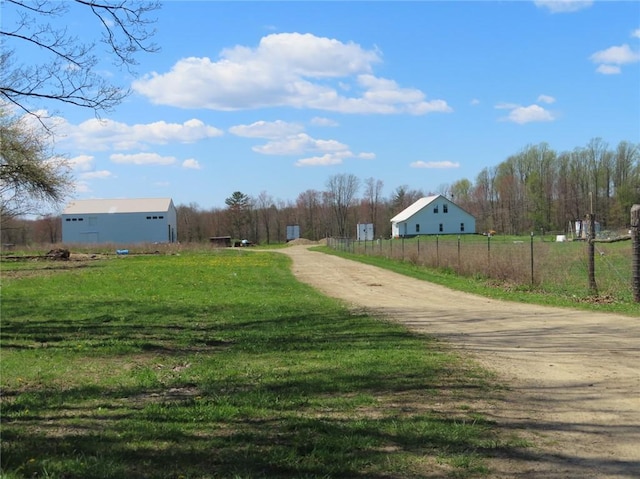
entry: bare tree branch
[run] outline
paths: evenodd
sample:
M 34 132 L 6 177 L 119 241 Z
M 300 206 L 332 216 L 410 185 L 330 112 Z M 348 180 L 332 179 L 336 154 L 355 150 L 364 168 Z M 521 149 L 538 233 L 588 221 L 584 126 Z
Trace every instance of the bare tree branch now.
M 159 51 L 157 46 L 151 41 L 155 31 L 152 27 L 156 20 L 150 16 L 161 6 L 156 1 L 142 2 L 129 2 L 118 0 L 60 2 L 48 0 L 5 0 L 5 9 L 13 8 L 17 20 L 11 26 L 6 20 L 0 27 L 0 100 L 14 104 L 23 111 L 33 114 L 44 105 L 60 103 L 91 109 L 97 114 L 111 110 L 130 93 L 127 88 L 109 81 L 97 71 L 100 55 L 96 45 L 98 40 L 106 46 L 107 55 L 117 67 L 130 70 L 136 63 L 136 54 Z M 82 41 L 59 22 L 71 9 L 85 8 L 96 21 L 101 37 L 91 42 Z M 17 49 L 35 49 L 44 60 L 38 64 L 19 61 L 15 53 Z

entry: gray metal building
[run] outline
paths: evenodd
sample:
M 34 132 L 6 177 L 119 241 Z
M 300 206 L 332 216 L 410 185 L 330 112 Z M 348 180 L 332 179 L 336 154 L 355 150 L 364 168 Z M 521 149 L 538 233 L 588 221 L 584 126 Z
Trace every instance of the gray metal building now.
M 127 244 L 148 242 L 155 243 L 172 243 L 177 241 L 177 214 L 176 209 L 171 198 L 145 198 L 141 199 L 103 199 L 75 200 L 70 202 L 62 213 L 62 242 L 67 243 L 116 243 Z

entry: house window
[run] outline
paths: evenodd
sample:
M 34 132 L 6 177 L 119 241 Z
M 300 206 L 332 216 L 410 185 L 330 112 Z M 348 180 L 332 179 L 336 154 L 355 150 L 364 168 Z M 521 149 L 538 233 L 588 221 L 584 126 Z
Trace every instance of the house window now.
M 70 218 L 66 218 L 65 222 L 66 221 L 69 222 L 72 220 Z
M 449 205 L 445 204 L 443 206 L 443 213 L 448 213 L 448 206 Z
M 439 225 L 439 232 L 443 232 L 443 225 L 441 222 Z
M 415 226 L 415 232 L 418 233 L 420 232 L 420 226 L 421 225 L 417 224 Z
M 149 220 L 151 219 L 151 216 L 147 216 L 146 219 Z
M 158 216 L 159 219 L 164 219 L 164 216 Z
M 438 214 L 439 210 L 438 212 L 438 205 L 436 205 L 433 209 L 433 213 L 436 214 Z
M 460 223 L 460 231 L 463 232 L 465 231 L 465 228 L 464 223 Z

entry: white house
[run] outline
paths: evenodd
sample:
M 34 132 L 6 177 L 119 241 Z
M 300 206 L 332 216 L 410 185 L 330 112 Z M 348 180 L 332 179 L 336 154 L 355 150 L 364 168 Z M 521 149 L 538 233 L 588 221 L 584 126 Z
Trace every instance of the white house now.
M 118 243 L 167 242 L 171 243 L 177 241 L 177 214 L 176 209 L 171 198 L 149 198 L 145 199 L 105 199 L 75 200 L 70 202 L 62 213 L 62 242 L 67 243 Z
M 476 226 L 475 218 L 467 212 L 442 195 L 436 195 L 421 198 L 391 219 L 393 237 L 413 237 L 419 235 L 450 234 L 474 234 Z

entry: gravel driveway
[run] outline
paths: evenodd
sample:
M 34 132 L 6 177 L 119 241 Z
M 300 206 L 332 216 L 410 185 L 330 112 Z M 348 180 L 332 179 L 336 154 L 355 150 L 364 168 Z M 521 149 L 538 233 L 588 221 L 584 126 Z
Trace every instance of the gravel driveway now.
M 496 373 L 509 390 L 503 399 L 483 412 L 504 427 L 515 429 L 522 436 L 531 439 L 535 446 L 525 449 L 523 456 L 498 459 L 491 465 L 495 478 L 580 478 L 585 479 L 640 478 L 640 319 L 618 315 L 529 305 L 493 300 L 452 290 L 375 267 L 308 250 L 308 246 L 290 246 L 282 251 L 293 259 L 293 272 L 300 281 L 310 284 L 324 294 L 343 300 L 350 306 L 406 324 L 409 328 L 442 339 Z

